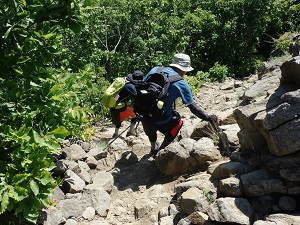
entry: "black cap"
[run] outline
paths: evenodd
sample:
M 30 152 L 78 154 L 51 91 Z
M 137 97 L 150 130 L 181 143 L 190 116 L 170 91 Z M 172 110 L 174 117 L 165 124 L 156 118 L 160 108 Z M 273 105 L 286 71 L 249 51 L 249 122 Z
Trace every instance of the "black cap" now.
M 134 71 L 132 75 L 133 79 L 138 80 L 142 80 L 144 76 L 144 74 L 139 70 L 135 70 L 137 71 Z

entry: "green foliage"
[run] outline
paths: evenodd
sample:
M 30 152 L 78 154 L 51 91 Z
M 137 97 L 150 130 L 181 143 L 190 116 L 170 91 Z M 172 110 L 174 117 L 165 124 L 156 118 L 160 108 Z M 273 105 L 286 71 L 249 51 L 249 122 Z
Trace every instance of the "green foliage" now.
M 38 215 L 38 210 L 44 206 L 48 207 L 48 196 L 51 195 L 56 184 L 55 180 L 53 179 L 50 170 L 55 167 L 50 153 L 54 151 L 58 151 L 60 148 L 56 141 L 56 136 L 60 136 L 65 132 L 64 129 L 57 129 L 49 133 L 42 137 L 36 131 L 24 126 L 17 130 L 12 130 L 9 126 L 5 126 L 5 132 L 1 133 L 1 146 L 7 146 L 0 149 L 1 154 L 3 157 L 0 162 L 3 165 L 1 170 L 0 179 L 1 183 L 0 200 L 1 200 L 0 213 L 14 209 L 20 218 L 20 219 L 25 218 L 31 222 L 35 222 Z
M 230 76 L 230 74 L 228 70 L 227 66 L 223 65 L 220 65 L 217 61 L 213 67 L 209 69 L 209 73 L 211 78 L 211 81 L 224 81 L 225 78 Z
M 276 44 L 275 48 L 276 50 L 280 50 L 286 54 L 288 54 L 290 44 L 293 37 L 294 33 L 291 32 L 287 32 L 285 33 L 279 37 L 279 39 L 275 41 L 275 46 Z
M 60 63 L 64 63 L 75 71 L 88 63 L 92 63 L 96 66 L 104 67 L 107 73 L 105 78 L 111 81 L 116 77 L 126 75 L 135 69 L 139 69 L 146 73 L 155 65 L 168 65 L 176 52 L 185 52 L 190 54 L 195 71 L 190 73 L 194 75 L 199 71 L 207 72 L 217 63 L 226 66 L 232 76 L 241 77 L 250 72 L 254 71 L 258 68 L 261 57 L 258 51 L 269 37 L 274 35 L 274 29 L 281 31 L 288 29 L 297 29 L 298 19 L 296 14 L 299 4 L 294 0 L 282 1 L 268 0 L 264 1 L 250 0 L 225 1 L 221 0 L 206 0 L 170 1 L 166 0 L 160 1 L 153 0 L 143 1 L 134 0 L 129 2 L 122 0 L 113 1 L 109 0 L 95 1 L 85 1 L 91 3 L 93 7 L 85 7 L 85 27 L 80 35 L 75 35 L 69 32 L 64 35 L 64 49 Z
M 215 197 L 210 189 L 204 189 L 202 190 L 204 195 L 207 199 L 210 204 L 214 202 L 216 199 L 216 197 Z
M 223 65 L 223 66 L 218 63 L 216 63 L 213 67 L 209 69 L 209 72 L 198 71 L 196 75 L 194 76 L 185 76 L 185 78 L 190 86 L 193 93 L 197 93 L 202 84 L 209 82 L 218 81 L 222 81 L 227 77 L 231 76 L 231 75 L 228 70 L 227 66 Z
M 1 1 L 0 6 L 1 21 L 0 26 L 0 51 L 1 55 L 0 62 L 0 153 L 1 157 L 0 164 L 0 181 L 1 185 L 0 196 L 0 214 L 6 213 L 15 214 L 21 222 L 25 219 L 30 222 L 35 223 L 40 209 L 49 204 L 48 199 L 56 185 L 55 181 L 50 173 L 54 166 L 52 153 L 60 150 L 60 143 L 66 136 L 81 132 L 87 124 L 87 116 L 92 112 L 79 106 L 80 93 L 88 83 L 83 80 L 87 76 L 85 72 L 76 75 L 50 68 L 55 56 L 61 53 L 61 29 L 70 29 L 77 32 L 82 28 L 80 8 L 76 0 L 31 0 L 29 1 Z

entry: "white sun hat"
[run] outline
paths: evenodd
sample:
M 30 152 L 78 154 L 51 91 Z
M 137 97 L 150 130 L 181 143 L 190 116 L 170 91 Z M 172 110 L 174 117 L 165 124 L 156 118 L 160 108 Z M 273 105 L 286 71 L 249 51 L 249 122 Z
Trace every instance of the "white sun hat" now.
M 174 55 L 172 63 L 168 66 L 172 66 L 178 68 L 183 71 L 188 72 L 192 71 L 194 68 L 191 67 L 191 61 L 189 55 L 181 53 L 179 53 Z

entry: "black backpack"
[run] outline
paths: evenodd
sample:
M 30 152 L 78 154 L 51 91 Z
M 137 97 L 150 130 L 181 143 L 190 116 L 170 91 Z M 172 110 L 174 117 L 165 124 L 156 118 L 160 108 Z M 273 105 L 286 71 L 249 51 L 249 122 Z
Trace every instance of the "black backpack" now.
M 135 99 L 134 106 L 135 113 L 140 117 L 148 119 L 159 120 L 164 120 L 164 112 L 162 109 L 164 103 L 168 95 L 168 90 L 170 83 L 183 79 L 180 75 L 174 75 L 170 76 L 166 73 L 163 72 L 164 67 L 158 67 L 155 73 L 151 74 L 146 80 L 137 80 L 132 78 L 132 76 L 126 77 L 135 87 L 137 91 L 137 95 Z

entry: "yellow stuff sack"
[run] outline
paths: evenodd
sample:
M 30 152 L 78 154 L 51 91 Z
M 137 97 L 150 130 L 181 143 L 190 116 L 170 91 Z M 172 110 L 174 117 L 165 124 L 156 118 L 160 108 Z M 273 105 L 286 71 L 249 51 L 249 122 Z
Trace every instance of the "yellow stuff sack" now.
M 104 93 L 102 100 L 103 105 L 108 108 L 114 108 L 118 99 L 118 94 L 124 86 L 126 81 L 126 78 L 122 77 L 118 77 L 116 78 L 115 78 L 112 84 L 108 87 Z

